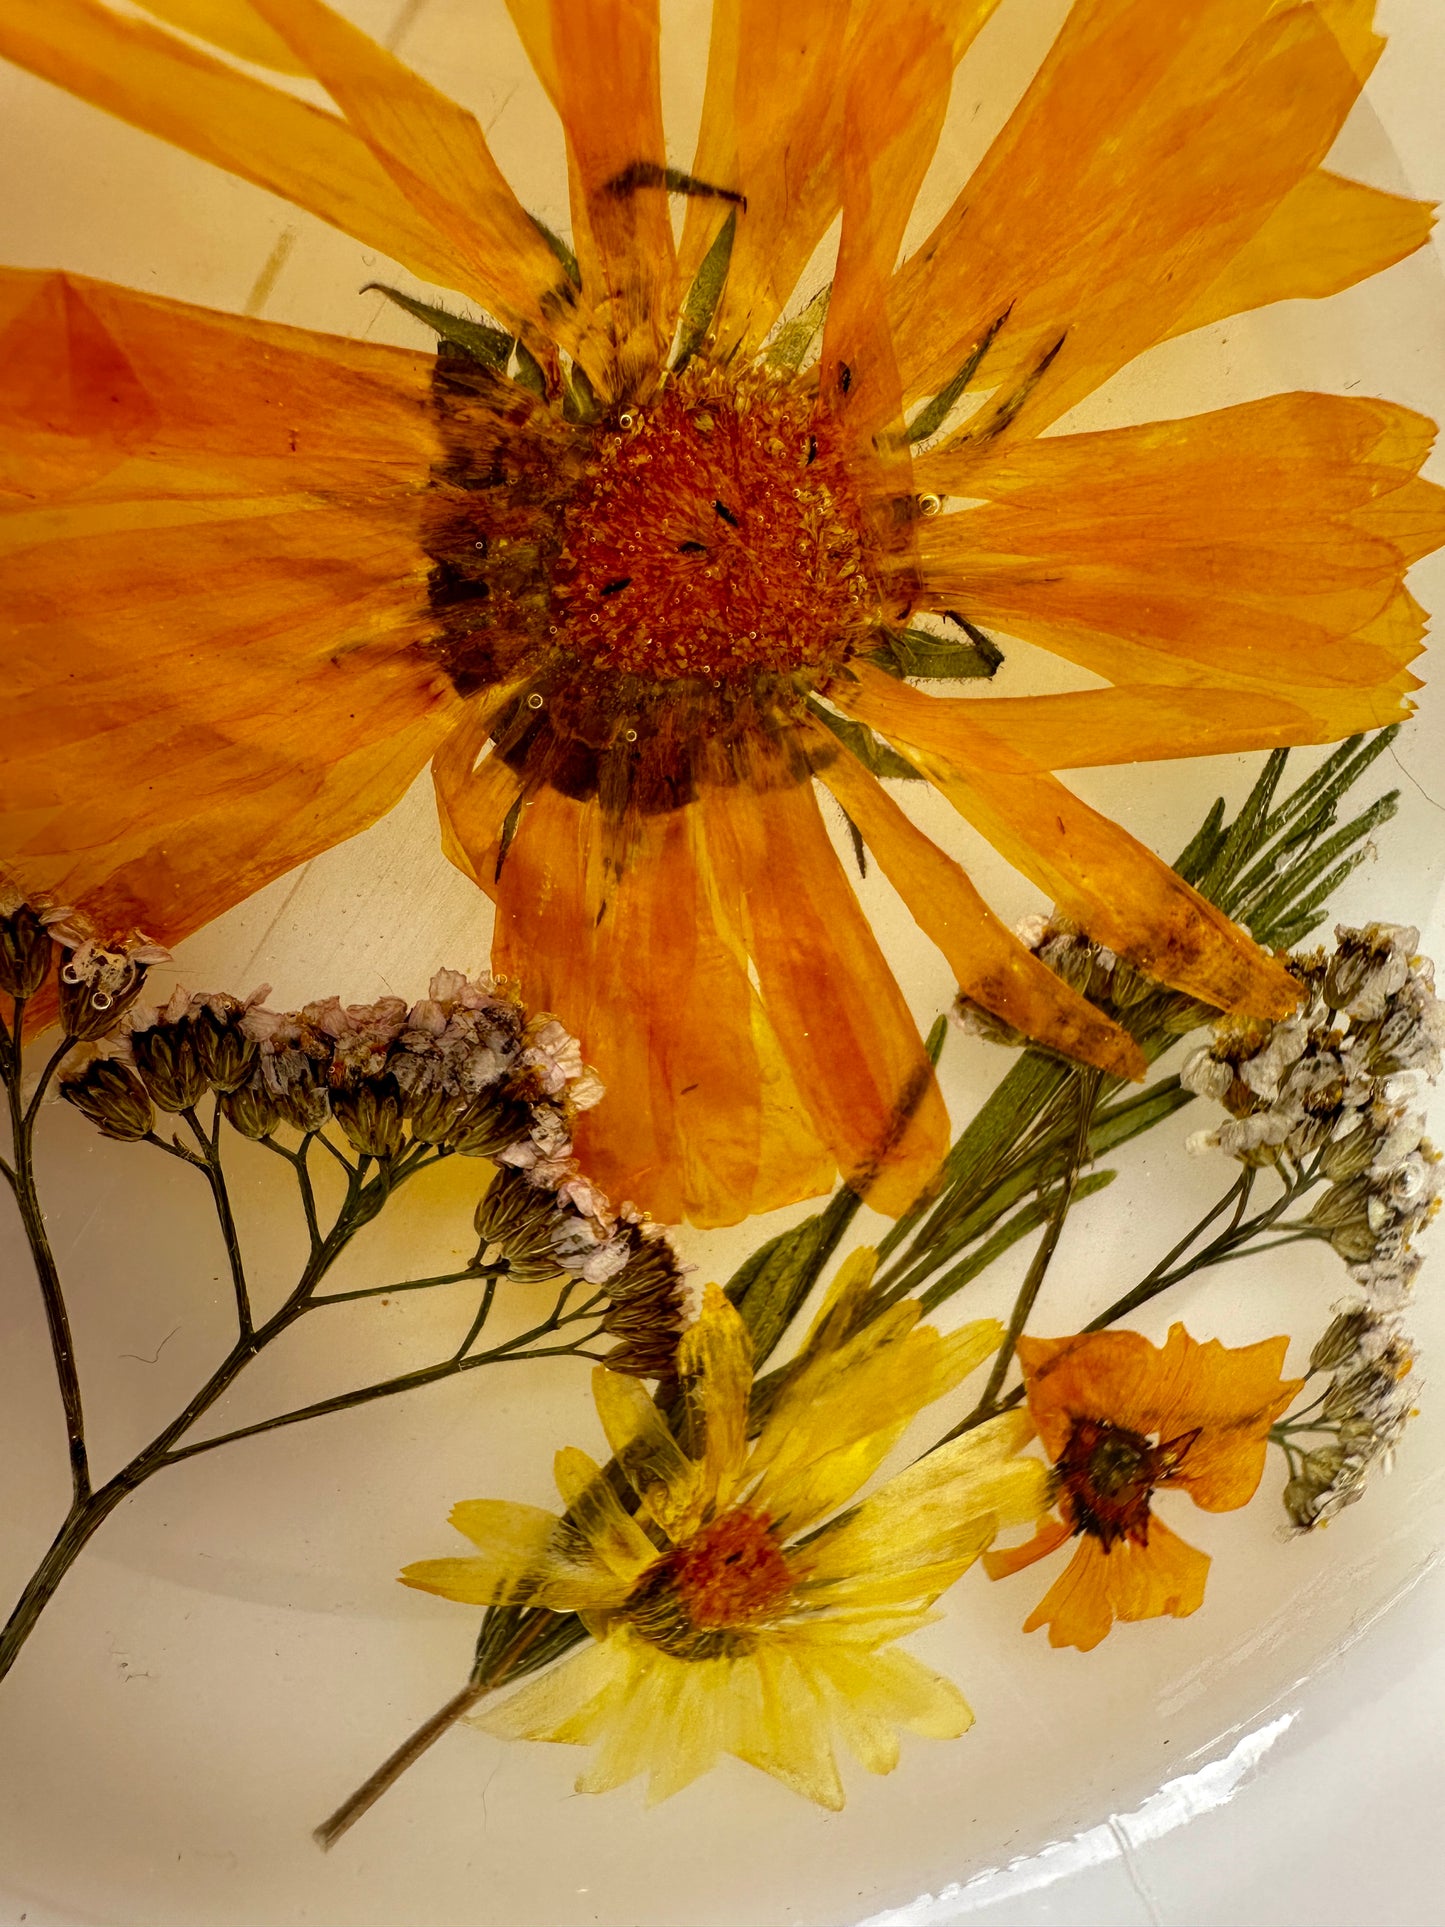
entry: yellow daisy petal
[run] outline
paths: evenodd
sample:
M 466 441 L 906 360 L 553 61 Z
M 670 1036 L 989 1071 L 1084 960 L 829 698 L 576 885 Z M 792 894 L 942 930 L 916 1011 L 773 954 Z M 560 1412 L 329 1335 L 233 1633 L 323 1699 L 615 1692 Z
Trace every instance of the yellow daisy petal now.
M 752 1380 L 752 1346 L 741 1317 L 714 1284 L 707 1288 L 701 1316 L 684 1334 L 677 1352 L 677 1369 L 685 1404 L 685 1421 L 691 1456 L 701 1467 L 700 1503 L 706 1507 L 728 1503 L 747 1455 L 748 1398 Z
M 633 1517 L 626 1512 L 602 1468 L 585 1453 L 576 1448 L 564 1448 L 556 1454 L 553 1473 L 567 1512 L 567 1528 L 584 1542 L 589 1552 L 618 1577 L 629 1583 L 658 1557 L 656 1549 Z
M 599 1417 L 615 1458 L 651 1518 L 674 1540 L 700 1513 L 701 1478 L 698 1466 L 682 1451 L 662 1415 L 636 1379 L 599 1368 L 593 1374 L 593 1393 Z
M 617 1706 L 625 1706 L 630 1698 L 637 1661 L 632 1645 L 621 1637 L 592 1642 L 559 1665 L 539 1675 L 498 1704 L 486 1703 L 469 1718 L 474 1724 L 497 1737 L 544 1740 L 572 1744 L 589 1744 Z

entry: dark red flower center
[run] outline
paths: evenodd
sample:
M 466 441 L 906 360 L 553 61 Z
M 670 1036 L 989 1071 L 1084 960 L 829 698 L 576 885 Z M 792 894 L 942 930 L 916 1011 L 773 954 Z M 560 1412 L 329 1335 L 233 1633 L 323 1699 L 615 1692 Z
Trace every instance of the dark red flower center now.
M 1197 1429 L 1157 1444 L 1137 1432 L 1103 1421 L 1076 1417 L 1055 1470 L 1062 1484 L 1062 1508 L 1075 1533 L 1090 1532 L 1108 1548 L 1126 1537 L 1141 1545 L 1147 1544 L 1151 1497 L 1155 1487 L 1175 1476 L 1200 1433 Z
M 794 1587 L 793 1575 L 772 1531 L 767 1515 L 738 1509 L 726 1512 L 644 1572 L 624 1608 L 624 1615 L 644 1637 L 678 1657 L 699 1658 L 714 1656 L 734 1648 L 737 1634 L 773 1615 L 789 1601 Z
M 877 601 L 867 568 L 863 520 L 845 465 L 810 397 L 792 381 L 752 372 L 740 377 L 709 371 L 685 376 L 653 405 L 628 409 L 616 426 L 598 430 L 583 474 L 564 511 L 561 552 L 552 574 L 553 605 L 569 646 L 598 667 L 651 680 L 695 678 L 720 682 L 761 672 L 783 673 L 840 660 L 877 617 Z

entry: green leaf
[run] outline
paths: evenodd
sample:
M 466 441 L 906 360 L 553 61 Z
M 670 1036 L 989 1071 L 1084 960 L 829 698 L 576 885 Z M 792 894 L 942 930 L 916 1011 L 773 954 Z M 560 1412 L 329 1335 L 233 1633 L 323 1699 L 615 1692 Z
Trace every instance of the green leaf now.
M 764 1244 L 739 1267 L 724 1289 L 727 1297 L 737 1308 L 752 1337 L 755 1359 L 760 1364 L 768 1357 L 807 1298 L 860 1206 L 861 1199 L 846 1187 L 837 1193 L 824 1210 Z
M 831 283 L 816 294 L 798 315 L 778 328 L 764 351 L 763 358 L 772 367 L 796 370 L 801 366 L 811 347 L 821 336 L 825 322 L 831 293 Z
M 674 371 L 680 371 L 701 349 L 705 343 L 727 277 L 736 228 L 737 212 L 735 208 L 730 210 L 702 262 L 690 288 L 682 312 L 678 345 L 673 364 Z
M 940 679 L 990 679 L 1003 661 L 1003 651 L 983 632 L 964 622 L 960 625 L 968 632 L 965 640 L 957 640 L 914 628 L 882 631 L 880 645 L 865 657 L 897 678 Z
M 920 1295 L 919 1301 L 923 1315 L 927 1315 L 991 1265 L 1022 1237 L 1046 1222 L 1052 1208 L 1049 1202 L 1036 1198 L 1024 1207 L 968 1257 L 955 1266 Z M 1103 1189 L 1113 1182 L 1117 1174 L 1111 1170 L 1087 1174 L 1076 1182 L 1073 1193 L 1074 1203 Z
M 518 340 L 514 343 L 517 362 L 517 367 L 514 379 L 517 384 L 544 399 L 546 395 L 546 378 L 539 362 L 522 341 Z
M 377 291 L 480 364 L 499 371 L 505 371 L 511 352 L 512 338 L 503 331 L 486 324 L 455 315 L 379 282 L 370 282 L 363 287 L 362 292 Z
M 997 334 L 1007 317 L 1006 311 L 994 320 L 949 383 L 926 403 L 908 426 L 907 435 L 910 443 L 919 443 L 937 433 L 976 375 Z
M 850 718 L 840 716 L 810 697 L 809 709 L 837 738 L 853 756 L 876 776 L 923 781 L 917 769 L 865 726 Z
M 567 277 L 574 287 L 580 288 L 582 284 L 580 269 L 575 253 L 564 239 L 534 215 L 528 217 L 562 266 Z

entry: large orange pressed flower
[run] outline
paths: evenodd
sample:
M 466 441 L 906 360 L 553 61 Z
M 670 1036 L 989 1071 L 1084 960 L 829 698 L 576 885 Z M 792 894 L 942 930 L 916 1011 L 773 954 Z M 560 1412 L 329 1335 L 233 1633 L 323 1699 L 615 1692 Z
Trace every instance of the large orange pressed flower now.
M 374 822 L 431 762 L 447 854 L 496 900 L 494 963 L 576 1032 L 613 1093 L 584 1147 L 598 1182 L 664 1216 L 717 1224 L 827 1188 L 838 1171 L 896 1212 L 934 1167 L 948 1124 L 915 1026 L 835 854 L 818 795 L 830 791 L 970 998 L 1023 1031 L 1113 1072 L 1140 1070 L 1132 1042 L 1023 950 L 878 777 L 921 774 L 1081 927 L 1158 978 L 1222 1008 L 1277 1016 L 1296 995 L 1283 969 L 1052 773 L 1059 768 L 1333 739 L 1405 714 L 1423 622 L 1402 575 L 1445 534 L 1440 492 L 1417 478 L 1432 426 L 1389 402 L 1295 393 L 1157 425 L 1043 436 L 1067 410 L 1154 342 L 1268 301 L 1337 291 L 1410 252 L 1428 231 L 1428 210 L 1320 168 L 1378 50 L 1368 0 L 1077 0 L 1048 58 L 960 198 L 900 268 L 899 247 L 964 55 L 998 0 L 716 0 L 701 132 L 689 173 L 670 167 L 660 102 L 658 0 L 509 0 L 567 137 L 573 245 L 539 230 L 503 180 L 475 118 L 317 0 L 148 0 L 189 38 L 90 0 L 0 0 L 0 53 L 121 117 L 296 202 L 493 318 L 434 316 L 437 356 L 316 335 L 48 272 L 0 278 L 0 409 L 6 428 L 6 855 L 25 879 L 173 942 L 299 862 Z M 1046 646 L 1108 686 L 1032 699 L 926 694 L 979 623 Z M 799 281 L 841 208 L 830 300 Z M 320 81 L 334 113 L 254 76 L 257 64 Z M 957 648 L 907 629 L 920 611 L 956 621 Z
M 1207 1511 L 1234 1510 L 1251 1500 L 1263 1473 L 1270 1427 L 1295 1398 L 1305 1381 L 1279 1378 L 1289 1340 L 1282 1336 L 1241 1348 L 1196 1342 L 1176 1323 L 1161 1350 L 1137 1333 L 1105 1331 L 1057 1340 L 1019 1339 L 1018 1350 L 1032 1419 L 1058 1483 L 1058 1514 L 1022 1547 L 984 1555 L 990 1577 L 1005 1578 L 1077 1539 L 1074 1557 L 1023 1625 L 1026 1632 L 1048 1625 L 1051 1645 L 1092 1649 L 1117 1621 L 1192 1614 L 1202 1603 L 1210 1558 L 1178 1537 L 1152 1511 L 1153 1494 L 1160 1488 L 1181 1490 Z

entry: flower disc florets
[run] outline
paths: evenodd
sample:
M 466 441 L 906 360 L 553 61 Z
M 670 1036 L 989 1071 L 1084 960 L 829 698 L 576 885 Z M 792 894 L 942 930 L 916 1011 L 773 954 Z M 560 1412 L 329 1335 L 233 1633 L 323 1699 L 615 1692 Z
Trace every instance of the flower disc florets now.
M 617 425 L 599 431 L 578 486 L 564 510 L 562 544 L 551 586 L 565 640 L 596 666 L 651 680 L 689 678 L 723 680 L 802 669 L 840 660 L 874 617 L 862 518 L 842 457 L 831 448 L 811 397 L 790 379 L 751 371 L 737 376 L 712 370 L 687 373 L 653 405 L 627 410 Z
M 691 1660 L 711 1658 L 745 1650 L 750 1630 L 784 1612 L 794 1597 L 794 1576 L 765 1515 L 740 1507 L 725 1512 L 663 1557 L 643 1575 L 618 1614 L 644 1638 L 673 1657 Z

